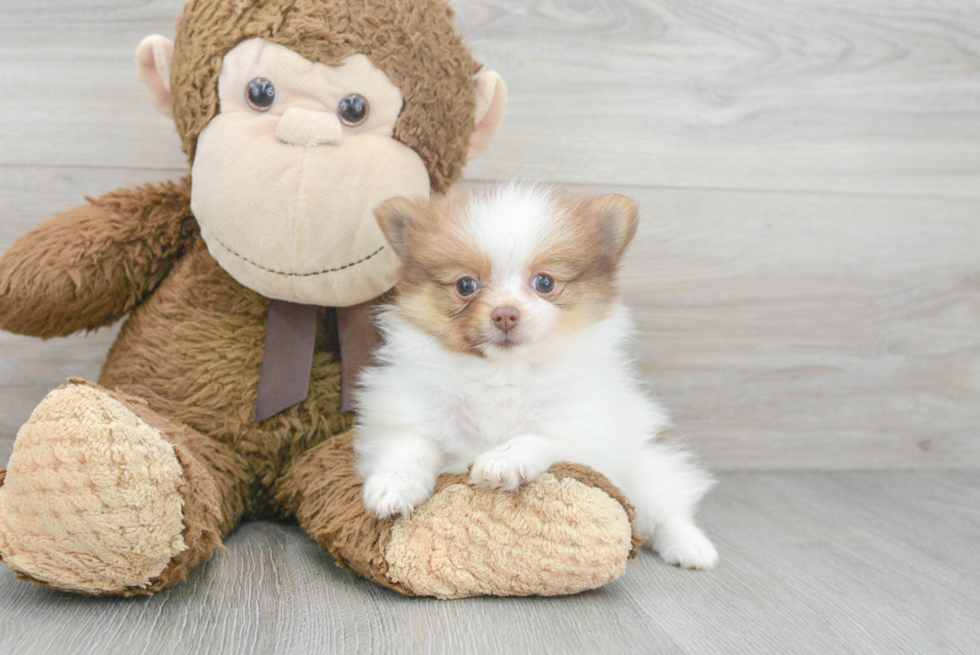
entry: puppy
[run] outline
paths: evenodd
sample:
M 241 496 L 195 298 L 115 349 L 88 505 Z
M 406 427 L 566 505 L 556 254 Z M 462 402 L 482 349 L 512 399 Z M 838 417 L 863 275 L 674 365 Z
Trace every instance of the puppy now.
M 689 453 L 672 441 L 669 415 L 645 394 L 626 349 L 633 327 L 617 286 L 619 264 L 638 227 L 635 203 L 619 194 L 591 198 L 529 185 L 511 184 L 472 193 L 453 192 L 426 204 L 392 199 L 376 211 L 379 224 L 404 265 L 396 305 L 381 310 L 377 318 L 385 339 L 376 356 L 376 365 L 362 372 L 355 445 L 367 509 L 382 517 L 407 515 L 430 496 L 439 473 L 467 471 L 473 484 L 513 491 L 560 461 L 584 463 L 608 476 L 636 506 L 638 530 L 666 562 L 690 568 L 711 568 L 718 558 L 715 548 L 693 521 L 694 509 L 714 482 Z

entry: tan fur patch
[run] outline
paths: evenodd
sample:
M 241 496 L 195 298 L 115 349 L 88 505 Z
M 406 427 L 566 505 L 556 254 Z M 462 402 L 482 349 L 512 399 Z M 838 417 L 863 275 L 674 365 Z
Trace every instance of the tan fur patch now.
M 125 405 L 96 387 L 73 383 L 50 393 L 20 430 L 0 495 L 0 552 L 5 563 L 27 577 L 60 588 L 92 594 L 118 593 L 130 587 L 147 587 L 186 546 L 183 535 L 181 484 L 185 484 L 181 466 L 171 444 Z
M 557 331 L 565 333 L 580 331 L 606 318 L 610 309 L 622 296 L 616 283 L 622 257 L 635 234 L 637 222 L 636 206 L 624 196 L 609 195 L 596 198 L 580 194 L 555 192 L 553 196 L 556 209 L 556 227 L 538 249 L 532 268 L 551 272 L 558 282 L 560 289 L 553 301 L 562 311 Z
M 598 488 L 569 477 L 561 479 L 547 472 L 516 494 L 490 491 L 456 483 L 442 489 L 409 519 L 395 524 L 385 552 L 389 580 L 406 586 L 415 594 L 451 599 L 479 595 L 553 595 L 570 594 L 598 587 L 621 576 L 632 549 L 632 528 L 624 506 Z
M 415 203 L 402 200 L 384 204 L 377 212 L 379 220 L 390 242 L 395 244 L 402 262 L 398 292 L 398 304 L 413 323 L 430 334 L 439 336 L 442 341 L 455 350 L 480 355 L 480 326 L 487 322 L 490 309 L 480 297 L 468 298 L 458 295 L 455 285 L 461 278 L 470 277 L 480 283 L 491 277 L 492 263 L 475 243 L 467 228 L 464 214 L 470 195 L 456 190 L 434 198 L 430 203 Z

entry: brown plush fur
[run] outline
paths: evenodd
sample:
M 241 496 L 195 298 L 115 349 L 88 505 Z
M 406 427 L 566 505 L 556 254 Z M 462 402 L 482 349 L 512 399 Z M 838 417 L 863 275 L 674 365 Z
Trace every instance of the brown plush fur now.
M 185 580 L 190 571 L 198 564 L 209 559 L 221 543 L 222 538 L 234 527 L 244 512 L 249 481 L 245 474 L 241 456 L 232 450 L 198 433 L 187 426 L 178 424 L 153 412 L 145 401 L 117 392 L 110 394 L 126 404 L 140 418 L 163 433 L 164 438 L 171 442 L 184 473 L 185 483 L 178 489 L 183 499 L 184 544 L 188 547 L 173 559 L 149 588 L 132 590 L 134 594 L 150 594 Z
M 110 193 L 52 219 L 20 239 L 0 260 L 0 329 L 48 338 L 107 325 L 131 312 L 105 362 L 99 382 L 172 443 L 185 476 L 181 488 L 186 550 L 177 555 L 148 589 L 120 589 L 117 594 L 153 593 L 185 578 L 195 565 L 209 558 L 225 534 L 245 516 L 294 516 L 342 565 L 404 594 L 408 590 L 386 578 L 385 544 L 392 525 L 370 517 L 364 510 L 348 434 L 353 418 L 340 412 L 340 371 L 334 312 L 322 310 L 308 400 L 258 425 L 252 421 L 263 348 L 268 300 L 235 282 L 210 256 L 190 211 L 190 179 Z M 478 67 L 452 27 L 452 12 L 440 0 L 347 0 L 243 1 L 191 0 L 177 29 L 177 54 L 172 77 L 177 125 L 191 161 L 198 135 L 217 111 L 217 79 L 223 55 L 244 38 L 260 37 L 288 46 L 312 61 L 335 63 L 353 52 L 363 52 L 400 87 L 406 102 L 394 136 L 416 150 L 427 164 L 434 192 L 444 190 L 460 173 L 473 124 L 474 94 L 471 77 Z M 625 505 L 620 493 L 594 483 Z
M 232 529 L 243 512 L 248 483 L 240 457 L 232 451 L 184 426 L 160 416 L 152 411 L 145 400 L 127 394 L 104 390 L 109 396 L 122 403 L 150 426 L 160 431 L 165 439 L 173 444 L 175 452 L 183 470 L 184 482 L 179 489 L 183 502 L 183 539 L 186 546 L 147 587 L 131 587 L 114 594 L 127 597 L 139 595 L 149 595 L 185 580 L 196 565 L 209 559 L 221 544 L 221 538 Z M 20 578 L 45 586 L 58 587 L 31 578 L 22 574 Z M 69 383 L 98 386 L 80 379 L 70 379 Z M 6 472 L 0 471 L 0 487 Z
M 554 475 L 559 481 L 569 477 L 577 480 L 587 486 L 600 489 L 621 505 L 629 518 L 632 529 L 632 547 L 629 558 L 634 558 L 639 554 L 641 546 L 647 539 L 637 533 L 634 522 L 636 515 L 635 509 L 623 492 L 616 487 L 607 477 L 585 465 L 574 463 L 562 462 L 549 467 L 548 472 Z M 470 473 L 442 474 L 437 480 L 433 495 L 454 484 L 469 484 Z M 526 486 L 517 492 L 522 493 Z
M 351 418 L 340 413 L 340 368 L 333 352 L 318 352 L 315 356 L 308 400 L 259 424 L 253 422 L 256 391 L 263 351 L 268 300 L 238 284 L 212 260 L 202 240 L 198 237 L 158 291 L 132 314 L 109 353 L 100 380 L 103 385 L 146 398 L 152 410 L 174 419 L 232 449 L 241 458 L 252 487 L 245 512 L 254 515 L 274 515 L 266 494 L 291 461 L 317 443 L 348 428 Z M 321 343 L 334 343 L 335 325 L 321 325 Z
M 351 54 L 363 53 L 399 87 L 405 102 L 393 136 L 417 152 L 426 164 L 434 192 L 446 190 L 461 174 L 474 125 L 475 91 L 473 76 L 480 68 L 454 28 L 452 9 L 442 0 L 243 0 L 236 2 L 217 0 L 194 0 L 187 5 L 177 27 L 176 54 L 171 77 L 171 87 L 182 91 L 175 94 L 174 116 L 189 159 L 193 163 L 198 135 L 219 111 L 217 80 L 225 54 L 244 39 L 261 38 L 290 48 L 310 61 L 335 65 Z
M 402 584 L 393 582 L 388 578 L 389 563 L 384 556 L 396 521 L 378 518 L 366 511 L 363 502 L 363 483 L 356 471 L 356 458 L 352 449 L 353 435 L 346 432 L 312 449 L 295 464 L 279 483 L 276 498 L 287 512 L 296 516 L 302 526 L 322 547 L 333 555 L 342 567 L 369 578 L 402 594 L 411 595 L 412 591 Z M 553 466 L 549 471 L 559 480 L 570 477 L 589 487 L 599 488 L 623 507 L 632 527 L 635 516 L 634 508 L 620 491 L 604 476 L 583 465 L 563 463 Z M 451 486 L 468 484 L 468 473 L 441 475 L 432 494 L 437 494 Z M 636 533 L 634 525 L 632 533 L 632 546 L 629 557 L 635 558 L 644 539 Z M 526 492 L 525 486 L 518 494 Z
M 410 593 L 404 586 L 391 583 L 387 578 L 388 566 L 384 554 L 394 521 L 380 519 L 366 511 L 363 501 L 363 484 L 357 473 L 352 435 L 346 432 L 312 449 L 299 460 L 282 479 L 277 488 L 276 499 L 288 513 L 295 515 L 303 528 L 346 569 L 367 577 L 389 588 L 404 594 Z
M 170 182 L 117 191 L 89 200 L 90 204 L 60 214 L 26 234 L 13 244 L 4 256 L 4 266 L 0 267 L 0 330 L 45 338 L 68 335 L 79 330 L 91 330 L 114 322 L 130 311 L 155 289 L 182 253 L 196 227 L 189 210 L 190 178 L 177 183 Z

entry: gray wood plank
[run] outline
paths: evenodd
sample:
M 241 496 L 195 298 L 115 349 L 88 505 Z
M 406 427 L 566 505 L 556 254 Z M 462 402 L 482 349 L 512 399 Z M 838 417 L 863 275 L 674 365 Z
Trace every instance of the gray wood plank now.
M 938 203 L 929 199 L 628 189 L 641 203 L 641 229 L 623 275 L 628 303 L 633 307 L 640 332 L 634 349 L 654 391 L 674 409 L 680 425 L 717 467 L 728 469 L 817 469 L 917 467 L 976 467 L 980 462 L 980 268 L 980 225 L 977 202 Z
M 975 473 L 887 473 L 731 474 L 707 501 L 700 516 L 723 555 L 720 567 L 714 572 L 688 572 L 666 566 L 648 551 L 641 554 L 621 579 L 597 591 L 564 598 L 437 600 L 403 598 L 341 571 L 298 528 L 259 522 L 244 525 L 227 541 L 228 548 L 192 576 L 190 582 L 147 600 L 84 599 L 17 582 L 9 571 L 0 569 L 0 649 L 9 653 L 97 652 L 294 653 L 322 652 L 439 653 L 559 652 L 564 653 L 974 653 L 980 640 L 980 562 L 975 555 L 980 532 L 980 476 Z
M 775 0 L 714 0 L 692 3 L 663 0 L 606 0 L 588 3 L 547 0 L 457 0 L 458 22 L 479 57 L 509 80 L 512 108 L 496 145 L 468 171 L 472 179 L 504 179 L 517 175 L 563 182 L 664 186 L 836 191 L 979 197 L 980 190 L 980 5 L 968 0 L 923 3 L 831 0 L 789 4 Z M 115 0 L 81 3 L 64 0 L 6 0 L 0 30 L 0 79 L 8 90 L 0 99 L 0 122 L 14 128 L 0 132 L 0 164 L 173 168 L 186 165 L 171 125 L 145 102 L 131 59 L 140 37 L 156 31 L 170 36 L 183 0 L 140 3 Z
M 640 331 L 634 349 L 653 390 L 674 410 L 679 424 L 713 467 L 723 470 L 949 468 L 980 467 L 980 331 L 980 208 L 975 201 L 817 194 L 623 188 L 615 189 L 636 197 L 642 210 L 641 231 L 628 258 L 623 282 Z M 114 333 L 104 330 L 90 336 L 43 342 L 0 334 L 0 453 L 46 392 L 71 375 L 95 377 Z M 83 195 L 164 176 L 131 170 L 21 167 L 0 179 L 0 248 L 5 249 L 19 234 L 57 211 L 78 203 Z M 583 187 L 597 193 L 610 188 Z

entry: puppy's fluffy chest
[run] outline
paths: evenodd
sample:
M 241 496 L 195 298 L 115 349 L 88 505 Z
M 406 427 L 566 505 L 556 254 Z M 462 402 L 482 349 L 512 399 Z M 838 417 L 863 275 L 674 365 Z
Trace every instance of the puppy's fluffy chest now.
M 586 431 L 607 412 L 610 396 L 624 400 L 627 391 L 613 392 L 629 379 L 628 371 L 620 371 L 620 359 L 615 337 L 607 332 L 621 320 L 615 319 L 584 334 L 540 345 L 532 354 L 513 358 L 482 358 L 449 350 L 401 318 L 395 309 L 380 318 L 388 339 L 377 354 L 384 365 L 366 372 L 367 396 L 377 398 L 376 403 L 367 403 L 361 420 L 377 425 L 397 420 L 400 429 L 424 434 L 435 442 L 446 455 L 446 471 L 462 471 L 480 453 L 523 434 L 533 433 L 562 435 L 563 440 L 574 441 L 580 431 Z
M 550 386 L 540 367 L 534 367 L 522 362 L 475 362 L 484 366 L 468 366 L 446 371 L 444 390 L 438 394 L 442 410 L 449 419 L 444 431 L 440 429 L 439 440 L 451 451 L 460 451 L 459 455 L 470 455 L 473 451 L 481 452 L 516 435 L 533 430 L 543 417 L 549 404 L 549 392 L 541 393 Z

